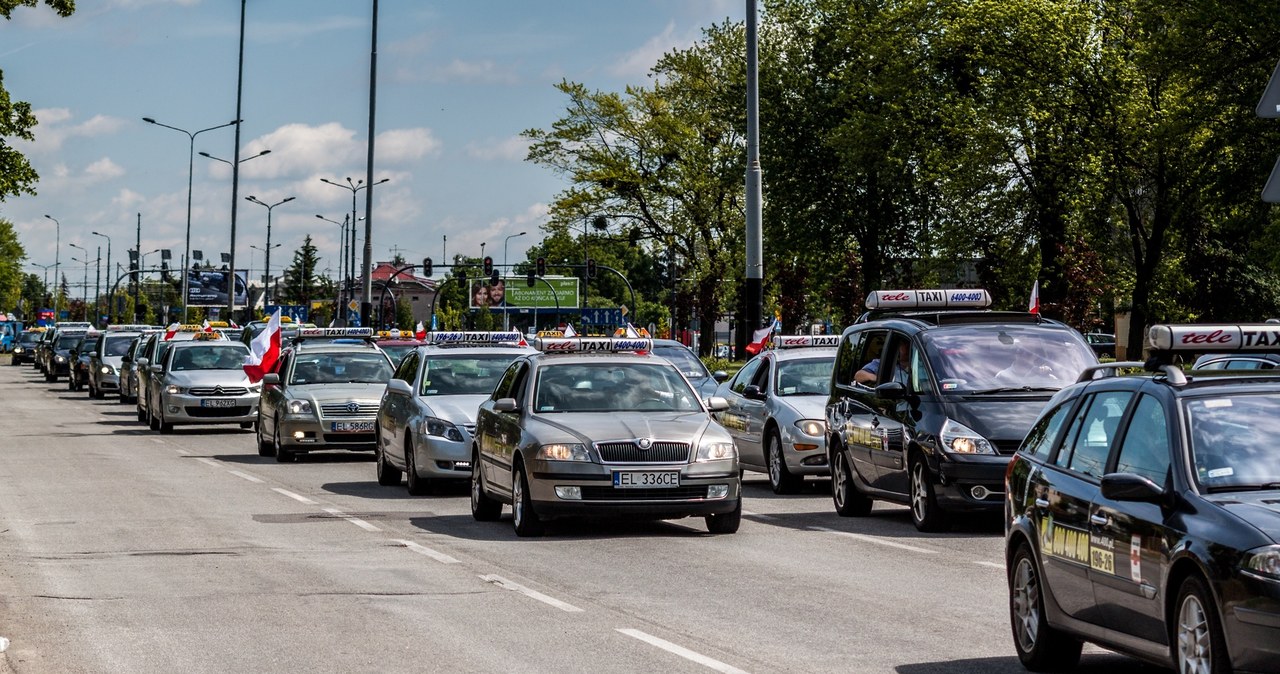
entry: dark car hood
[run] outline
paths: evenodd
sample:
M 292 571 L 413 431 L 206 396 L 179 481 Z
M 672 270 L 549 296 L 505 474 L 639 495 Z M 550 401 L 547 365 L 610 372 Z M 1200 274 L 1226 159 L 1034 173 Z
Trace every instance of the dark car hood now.
M 1274 542 L 1280 542 L 1280 490 L 1252 492 L 1229 492 L 1209 495 L 1205 497 L 1261 531 Z
M 1019 395 L 994 397 L 984 396 L 974 396 L 956 397 L 943 405 L 949 418 L 966 426 L 989 440 L 1016 443 L 1020 443 L 1034 422 L 1051 398 L 1051 394 L 1025 394 Z

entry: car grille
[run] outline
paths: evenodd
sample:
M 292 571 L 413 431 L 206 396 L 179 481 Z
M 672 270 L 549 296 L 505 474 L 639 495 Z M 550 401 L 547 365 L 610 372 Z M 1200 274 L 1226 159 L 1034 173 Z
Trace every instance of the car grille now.
M 475 437 L 476 425 L 474 422 L 469 424 L 464 424 L 462 425 L 469 437 Z
M 193 387 L 188 390 L 188 394 L 192 396 L 206 397 L 211 396 L 237 396 L 246 395 L 249 391 L 244 387 Z
M 324 433 L 323 438 L 326 443 L 349 445 L 352 444 L 367 444 L 374 445 L 376 437 L 374 433 Z
M 378 410 L 378 403 L 356 403 L 353 408 L 350 403 L 329 403 L 321 405 L 322 415 L 327 418 L 340 418 L 371 417 L 376 415 Z
M 706 499 L 708 488 L 704 485 L 666 488 L 616 488 L 609 486 L 582 486 L 581 491 L 583 500 L 600 500 L 605 501 L 630 500 L 677 500 Z
M 992 441 L 992 444 L 997 453 L 1001 455 L 1012 455 L 1016 453 L 1021 443 L 1021 440 L 998 440 L 996 441 Z
M 595 445 L 604 463 L 688 463 L 690 445 L 686 443 L 666 442 L 654 442 L 650 448 L 643 450 L 634 442 L 608 442 Z
M 244 406 L 224 408 L 209 408 L 197 406 L 186 406 L 185 409 L 187 415 L 194 418 L 215 418 L 244 416 L 249 414 L 251 408 L 248 406 Z

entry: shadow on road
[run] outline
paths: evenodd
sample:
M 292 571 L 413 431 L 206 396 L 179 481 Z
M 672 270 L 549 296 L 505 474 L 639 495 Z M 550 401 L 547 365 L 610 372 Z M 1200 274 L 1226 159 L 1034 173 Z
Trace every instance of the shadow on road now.
M 425 531 L 467 540 L 558 543 L 571 543 L 589 540 L 662 538 L 698 538 L 710 536 L 702 526 L 702 518 L 689 518 L 669 521 L 602 518 L 564 519 L 547 522 L 545 536 L 538 538 L 522 539 L 515 536 L 508 512 L 497 522 L 478 522 L 470 515 L 443 515 L 431 517 L 410 517 L 409 524 Z
M 981 658 L 895 666 L 895 672 L 900 674 L 1025 674 L 1026 671 L 1015 656 L 1003 657 Z M 1115 653 L 1085 653 L 1077 667 L 1072 670 L 1075 674 L 1156 674 L 1169 671 Z

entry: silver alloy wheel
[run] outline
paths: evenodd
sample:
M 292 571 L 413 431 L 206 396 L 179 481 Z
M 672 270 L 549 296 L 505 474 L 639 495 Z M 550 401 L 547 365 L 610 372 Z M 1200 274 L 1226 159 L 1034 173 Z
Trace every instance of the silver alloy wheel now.
M 847 484 L 849 480 L 848 469 L 847 463 L 843 453 L 837 453 L 835 461 L 836 464 L 833 473 L 832 483 L 833 489 L 833 497 L 838 510 L 845 508 L 845 496 Z
M 1022 557 L 1014 571 L 1012 592 L 1013 608 L 1016 632 L 1020 647 L 1023 652 L 1030 652 L 1036 647 L 1040 617 L 1039 594 L 1039 584 L 1035 569 L 1030 557 Z
M 479 473 L 480 468 L 477 464 L 473 463 L 471 482 L 471 503 L 473 513 L 479 511 L 481 500 L 481 487 Z
M 1179 610 L 1177 630 L 1177 665 L 1180 674 L 1209 674 L 1212 670 L 1213 657 L 1210 627 L 1207 614 L 1198 597 L 1193 593 L 1185 597 Z
M 523 481 L 520 474 L 516 473 L 513 477 L 512 503 L 513 519 L 514 526 L 519 530 L 522 526 L 524 517 L 523 506 Z
M 783 479 L 782 468 L 783 457 L 780 442 L 777 437 L 771 433 L 769 440 L 769 475 L 772 485 L 775 486 L 782 484 Z
M 924 463 L 918 460 L 914 465 L 911 472 L 911 508 L 917 521 L 924 522 L 928 514 L 928 497 Z

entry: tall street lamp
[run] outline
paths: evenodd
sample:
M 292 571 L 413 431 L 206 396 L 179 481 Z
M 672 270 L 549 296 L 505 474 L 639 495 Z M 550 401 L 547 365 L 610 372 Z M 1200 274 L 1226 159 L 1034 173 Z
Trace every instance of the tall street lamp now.
M 106 263 L 108 272 L 108 276 L 112 273 L 111 260 L 111 238 L 107 235 L 92 230 L 91 234 L 105 238 L 107 241 L 108 247 Z M 108 304 L 106 313 L 111 313 L 112 308 L 111 304 L 114 300 L 114 297 L 107 299 Z
M 59 276 L 60 278 L 60 222 L 55 218 L 45 213 L 45 217 L 55 222 L 56 228 L 55 259 L 54 267 L 55 273 L 55 283 L 60 283 Z M 59 293 L 54 292 L 54 318 L 55 322 L 60 318 L 59 308 Z
M 187 214 L 185 244 L 183 260 L 185 266 L 190 258 L 190 246 L 193 168 L 194 158 L 194 143 L 195 137 L 202 133 L 238 124 L 239 120 L 235 120 L 219 125 L 192 132 L 176 127 L 161 123 L 152 118 L 144 117 L 143 121 L 155 125 L 174 130 L 186 134 L 189 138 L 189 160 Z M 189 278 L 188 270 L 184 268 L 182 274 L 182 299 L 184 323 L 187 319 L 188 286 Z M 230 291 L 234 296 L 234 278 L 229 285 Z
M 339 292 L 339 304 L 342 305 L 342 299 L 343 279 L 345 279 L 346 261 L 346 241 L 349 216 L 344 215 L 344 221 L 340 222 L 327 218 L 320 214 L 316 214 L 317 218 L 330 223 L 340 226 L 339 265 L 339 280 L 338 284 Z
M 87 302 L 87 265 L 88 263 L 73 257 L 72 260 L 79 262 L 83 262 L 85 265 L 85 273 L 84 284 L 82 287 L 82 302 Z M 82 251 L 82 255 L 87 259 L 87 249 L 74 243 L 69 243 L 69 246 Z
M 358 223 L 357 214 L 356 193 L 373 185 L 377 185 L 389 182 L 389 178 L 384 178 L 371 184 L 365 184 L 363 179 L 353 181 L 351 177 L 346 177 L 346 185 L 323 178 L 319 178 L 322 182 L 350 190 L 352 195 L 351 232 L 352 241 L 350 248 L 352 259 L 350 266 L 352 275 L 354 275 L 355 223 Z M 372 262 L 366 258 L 362 276 L 369 276 L 369 266 Z M 366 237 L 365 246 L 367 250 L 370 245 L 369 238 L 370 234 L 368 222 L 366 222 Z M 361 319 L 367 322 L 370 317 L 365 316 Z
M 220 158 L 203 151 L 196 153 L 206 158 L 226 164 L 233 165 L 232 161 Z M 241 164 L 248 161 L 271 153 L 271 150 L 265 149 L 257 154 L 238 160 Z
M 509 272 L 507 252 L 507 246 L 510 239 L 525 235 L 525 230 L 517 234 L 508 235 L 504 240 L 503 272 L 504 276 Z M 506 300 L 507 297 L 504 293 L 503 305 L 504 330 L 509 330 L 508 302 Z M 534 320 L 536 325 L 537 319 L 535 314 Z M 505 288 L 505 280 L 504 285 Z
M 273 208 L 282 204 L 294 200 L 296 197 L 291 196 L 273 204 L 268 204 L 260 200 L 254 195 L 246 196 L 246 200 L 267 208 L 268 217 L 267 220 L 267 231 L 264 266 L 265 268 L 266 286 L 265 290 L 264 305 L 270 304 L 271 297 L 270 270 L 270 256 L 272 247 L 271 242 L 271 213 Z
M 264 300 L 264 309 L 268 302 L 265 296 L 269 293 L 267 291 L 271 284 L 269 270 L 263 274 Z M 264 257 L 269 257 L 268 249 L 252 244 L 249 247 L 254 250 L 260 251 L 264 253 Z M 271 249 L 281 248 L 282 244 L 272 244 Z M 250 272 L 252 267 L 252 255 L 251 253 Z

